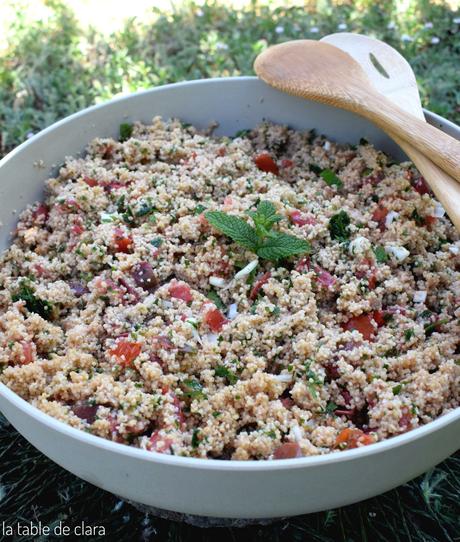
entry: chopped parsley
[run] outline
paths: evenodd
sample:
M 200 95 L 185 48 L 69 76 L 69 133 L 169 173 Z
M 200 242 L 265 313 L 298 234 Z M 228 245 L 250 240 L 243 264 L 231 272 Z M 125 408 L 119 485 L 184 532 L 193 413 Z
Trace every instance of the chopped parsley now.
M 133 129 L 133 125 L 128 123 L 121 123 L 119 129 L 119 138 L 120 142 L 123 142 L 129 139 L 132 135 Z
M 222 365 L 218 365 L 215 369 L 215 375 L 224 378 L 226 378 L 229 383 L 229 384 L 233 385 L 234 384 L 238 381 L 238 377 L 231 371 L 226 367 Z
M 28 311 L 38 314 L 44 319 L 48 320 L 52 317 L 53 309 L 53 305 L 49 301 L 43 300 L 36 296 L 33 289 L 28 285 L 26 281 L 22 281 L 19 288 L 18 292 L 12 295 L 12 302 L 24 301 Z
M 183 381 L 184 389 L 184 395 L 188 397 L 193 400 L 195 399 L 199 400 L 207 398 L 203 391 L 203 387 L 201 383 L 197 380 L 193 379 L 187 379 Z
M 404 337 L 406 341 L 409 341 L 415 334 L 414 330 L 411 328 L 412 329 L 407 329 L 404 333 Z
M 331 170 L 329 169 L 325 169 L 321 171 L 320 175 L 329 187 L 330 186 L 336 186 L 339 188 L 343 188 L 343 184 L 342 180 Z
M 384 263 L 388 261 L 389 257 L 384 248 L 385 247 L 378 245 L 380 246 L 377 246 L 373 249 L 376 260 L 379 263 Z
M 222 311 L 223 311 L 227 308 L 226 307 L 222 300 L 215 290 L 210 290 L 207 294 L 208 299 L 210 299 L 216 306 L 216 307 Z
M 394 395 L 398 395 L 401 391 L 403 386 L 403 384 L 398 384 L 392 388 L 392 391 Z
M 350 237 L 350 233 L 349 228 L 351 222 L 349 215 L 343 210 L 336 214 L 331 217 L 328 226 L 331 238 L 343 242 L 347 241 Z

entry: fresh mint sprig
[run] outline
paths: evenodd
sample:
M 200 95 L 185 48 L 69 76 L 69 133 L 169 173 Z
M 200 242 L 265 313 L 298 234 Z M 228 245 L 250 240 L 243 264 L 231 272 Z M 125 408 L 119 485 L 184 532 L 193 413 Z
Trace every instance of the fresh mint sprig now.
M 270 201 L 260 201 L 255 211 L 246 211 L 254 223 L 254 227 L 241 218 L 219 211 L 210 211 L 205 213 L 205 217 L 211 225 L 241 246 L 253 252 L 261 258 L 274 261 L 309 252 L 311 247 L 307 241 L 283 232 L 272 229 L 274 225 L 284 218 L 277 214 L 275 206 Z

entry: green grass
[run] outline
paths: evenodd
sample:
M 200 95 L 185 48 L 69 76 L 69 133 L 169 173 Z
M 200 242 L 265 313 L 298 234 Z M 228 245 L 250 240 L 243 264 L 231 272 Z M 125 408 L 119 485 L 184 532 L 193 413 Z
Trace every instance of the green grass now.
M 460 123 L 460 25 L 452 21 L 460 15 L 450 12 L 445 6 L 412 1 L 403 13 L 398 13 L 398 3 L 361 0 L 336 6 L 324 1 L 317 2 L 315 8 L 275 8 L 254 2 L 245 9 L 234 12 L 221 1 L 204 7 L 188 4 L 167 15 L 154 11 L 145 19 L 128 21 L 122 30 L 107 37 L 94 30 L 83 30 L 71 11 L 57 1 L 49 2 L 55 13 L 49 22 L 30 25 L 26 12 L 18 12 L 8 38 L 9 47 L 0 57 L 0 154 L 5 154 L 32 133 L 77 110 L 115 95 L 181 80 L 226 75 L 251 74 L 254 57 L 269 44 L 300 37 L 318 38 L 337 30 L 339 24 L 346 23 L 349 30 L 368 34 L 383 39 L 400 50 L 411 63 L 416 73 L 425 106 Z M 60 520 L 69 525 L 83 521 L 93 525 L 104 525 L 111 540 L 212 541 L 218 539 L 223 542 L 247 539 L 273 542 L 312 541 L 457 541 L 460 530 L 458 503 L 460 492 L 460 455 L 456 455 L 421 477 L 379 497 L 348 507 L 283 521 L 271 526 L 243 529 L 203 530 L 145 516 L 115 497 L 72 476 L 41 455 L 0 418 L 0 522 L 31 521 L 51 525 Z M 413 41 L 403 41 L 405 33 Z M 437 37 L 440 43 L 430 43 Z
M 128 20 L 121 30 L 106 37 L 93 29 L 83 30 L 71 10 L 57 0 L 48 0 L 47 4 L 54 9 L 50 21 L 29 23 L 26 10 L 19 11 L 10 29 L 8 40 L 9 47 L 0 57 L 0 153 L 4 154 L 25 139 L 29 133 L 34 133 L 58 119 L 91 104 L 108 99 L 121 92 L 129 92 L 180 80 L 229 75 L 251 74 L 254 57 L 270 44 L 301 37 L 316 39 L 336 31 L 339 24 L 346 24 L 349 31 L 361 32 L 383 39 L 401 51 L 411 63 L 417 75 L 424 106 L 460 123 L 460 71 L 457 66 L 460 55 L 460 25 L 453 20 L 460 16 L 441 4 L 434 5 L 427 1 L 410 1 L 403 13 L 399 12 L 401 2 L 361 0 L 336 6 L 326 0 L 311 4 L 311 8 L 288 7 L 276 8 L 254 2 L 244 9 L 232 10 L 222 1 L 199 8 L 192 3 L 187 3 L 173 13 L 165 14 L 154 9 L 142 19 Z M 406 35 L 413 41 L 404 41 Z M 440 43 L 431 43 L 435 37 Z

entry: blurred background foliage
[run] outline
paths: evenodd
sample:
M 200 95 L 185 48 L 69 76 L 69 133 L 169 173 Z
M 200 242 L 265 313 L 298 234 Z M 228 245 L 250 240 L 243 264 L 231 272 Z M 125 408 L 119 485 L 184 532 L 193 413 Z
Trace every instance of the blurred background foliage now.
M 410 61 L 417 75 L 424 106 L 460 123 L 460 12 L 454 10 L 456 5 L 422 0 L 390 0 L 377 2 L 373 0 L 300 2 L 238 1 L 236 7 L 227 1 L 201 2 L 176 2 L 168 8 L 165 1 L 132 0 L 137 16 L 120 19 L 116 25 L 106 26 L 105 21 L 112 20 L 118 4 L 100 0 L 91 3 L 86 0 L 20 0 L 13 3 L 6 0 L 0 4 L 0 18 L 3 22 L 0 55 L 0 152 L 4 154 L 23 140 L 56 120 L 91 104 L 106 100 L 116 95 L 181 80 L 253 73 L 252 64 L 256 55 L 271 44 L 295 38 L 318 39 L 327 34 L 341 30 L 363 33 L 382 39 L 394 46 Z M 119 16 L 129 13 L 129 1 Z

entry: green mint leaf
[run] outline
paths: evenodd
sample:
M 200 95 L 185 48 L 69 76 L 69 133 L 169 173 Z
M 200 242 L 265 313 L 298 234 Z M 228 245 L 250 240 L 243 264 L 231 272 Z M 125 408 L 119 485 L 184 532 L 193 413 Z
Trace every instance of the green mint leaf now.
M 388 261 L 389 257 L 385 250 L 383 246 L 378 246 L 373 249 L 377 263 L 384 263 Z
M 119 129 L 119 136 L 120 142 L 123 142 L 129 139 L 132 135 L 133 129 L 133 125 L 128 123 L 121 123 Z
M 321 171 L 320 175 L 329 187 L 330 186 L 338 186 L 336 187 L 341 188 L 343 187 L 343 183 L 342 181 L 332 170 L 328 169 L 323 169 L 325 170 Z
M 347 241 L 350 237 L 349 226 L 351 221 L 349 216 L 345 211 L 341 211 L 331 217 L 328 226 L 331 238 L 342 242 Z
M 398 395 L 401 391 L 403 386 L 402 384 L 398 384 L 392 388 L 392 391 L 394 395 Z
M 300 254 L 306 253 L 310 251 L 310 245 L 307 241 L 285 233 L 280 232 L 276 232 L 269 238 L 255 251 L 257 255 L 262 258 L 272 260 L 277 260 Z
M 211 225 L 240 245 L 250 250 L 255 251 L 259 243 L 259 239 L 254 228 L 252 227 L 243 220 L 241 218 L 218 211 L 210 211 L 205 213 L 205 217 Z

